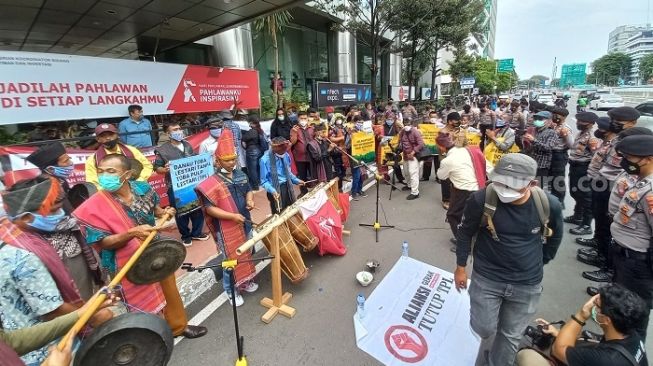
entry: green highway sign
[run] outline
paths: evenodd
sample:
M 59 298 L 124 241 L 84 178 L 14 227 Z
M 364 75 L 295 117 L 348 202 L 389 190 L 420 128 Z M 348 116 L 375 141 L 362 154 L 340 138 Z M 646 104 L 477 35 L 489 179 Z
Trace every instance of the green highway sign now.
M 560 87 L 564 88 L 572 86 L 577 86 L 581 85 L 585 83 L 587 65 L 584 63 L 577 64 L 568 64 L 562 65 L 560 83 Z
M 514 69 L 514 59 L 499 59 L 501 60 L 497 60 L 497 71 L 500 72 L 512 72 Z

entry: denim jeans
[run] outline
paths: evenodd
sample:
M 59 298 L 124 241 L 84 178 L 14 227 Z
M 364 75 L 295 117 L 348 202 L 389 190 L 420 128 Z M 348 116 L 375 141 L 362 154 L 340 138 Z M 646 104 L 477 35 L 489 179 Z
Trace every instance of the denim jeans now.
M 361 173 L 361 168 L 359 167 L 354 167 L 356 168 L 352 168 L 352 182 L 351 193 L 352 195 L 357 194 L 361 194 L 362 192 L 362 187 L 363 185 Z
M 532 285 L 514 285 L 492 281 L 481 276 L 474 272 L 471 277 L 471 284 L 469 290 L 471 307 L 470 312 L 470 322 L 472 330 L 481 338 L 481 342 L 475 366 L 513 366 L 520 341 L 527 325 L 535 313 L 542 291 L 542 284 Z
M 204 217 L 201 209 L 197 209 L 193 211 L 184 215 L 176 215 L 175 218 L 176 224 L 181 236 L 182 241 L 185 239 L 189 239 L 201 236 L 204 224 Z M 189 230 L 189 222 L 193 228 Z
M 256 151 L 251 153 L 247 151 L 246 157 L 247 171 L 247 175 L 249 180 L 250 186 L 253 190 L 258 190 L 260 184 L 259 175 L 259 153 L 260 152 Z

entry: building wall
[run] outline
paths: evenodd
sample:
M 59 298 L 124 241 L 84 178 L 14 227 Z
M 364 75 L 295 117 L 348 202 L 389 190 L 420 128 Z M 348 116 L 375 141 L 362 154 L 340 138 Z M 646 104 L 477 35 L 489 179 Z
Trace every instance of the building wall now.
M 637 85 L 644 83 L 646 82 L 644 80 L 640 80 L 639 73 L 639 65 L 642 58 L 647 55 L 653 53 L 653 31 L 649 30 L 639 32 L 628 40 L 623 47 L 623 52 L 631 56 L 632 64 L 629 75 L 629 80 Z
M 647 29 L 647 25 L 623 25 L 616 28 L 609 34 L 608 47 L 608 53 L 615 52 L 625 52 L 625 46 L 629 39 L 638 33 Z

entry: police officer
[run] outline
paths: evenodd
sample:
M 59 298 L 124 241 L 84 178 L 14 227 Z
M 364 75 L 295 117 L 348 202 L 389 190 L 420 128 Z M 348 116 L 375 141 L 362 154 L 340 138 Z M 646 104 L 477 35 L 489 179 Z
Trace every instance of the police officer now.
M 573 138 L 571 129 L 565 122 L 566 118 L 569 114 L 568 109 L 556 107 L 552 109 L 554 127 L 557 137 L 552 148 L 552 152 L 551 163 L 549 173 L 552 179 L 550 187 L 550 191 L 554 196 L 558 198 L 564 209 L 564 199 L 566 192 L 566 185 L 565 181 L 566 167 L 569 157 L 568 151 L 573 145 Z
M 513 100 L 510 104 L 510 109 L 505 112 L 504 119 L 509 125 L 509 126 L 515 133 L 515 142 L 520 149 L 523 149 L 522 138 L 525 132 L 526 128 L 526 120 L 523 113 L 519 109 L 520 104 L 518 100 Z
M 608 204 L 611 190 L 617 177 L 623 170 L 620 165 L 621 157 L 616 150 L 616 146 L 621 137 L 617 135 L 610 140 L 604 142 L 604 154 L 601 166 L 593 183 L 593 208 L 595 224 L 594 238 L 597 246 L 598 255 L 594 257 L 588 256 L 589 261 L 584 261 L 580 254 L 576 258 L 587 264 L 601 266 L 598 271 L 586 271 L 581 274 L 585 278 L 597 282 L 608 282 L 612 279 L 613 268 L 609 256 L 609 246 L 611 241 L 610 226 L 612 219 L 608 213 Z M 620 107 L 609 110 L 610 124 L 608 130 L 614 134 L 619 134 L 635 126 L 640 115 L 638 111 L 631 107 Z M 647 129 L 638 130 L 629 132 L 642 133 L 652 133 Z M 593 290 L 588 287 L 588 291 Z
M 613 219 L 610 229 L 614 241 L 611 250 L 612 258 L 615 270 L 614 282 L 622 285 L 636 293 L 646 301 L 649 309 L 653 308 L 653 269 L 652 265 L 653 245 L 653 135 L 634 135 L 623 138 L 615 148 L 622 158 L 619 163 L 624 171 L 617 177 L 609 199 L 609 212 Z M 648 315 L 646 321 L 637 331 L 645 340 L 648 321 Z
M 591 135 L 592 128 L 599 117 L 594 113 L 590 112 L 582 112 L 575 115 L 578 133 L 570 150 L 569 163 L 569 187 L 570 194 L 575 201 L 574 212 L 572 216 L 565 217 L 564 222 L 579 225 L 575 228 L 570 228 L 569 233 L 576 235 L 587 235 L 592 234 L 591 224 L 592 218 L 592 208 L 591 187 L 587 173 L 588 167 L 593 154 L 594 150 L 598 145 L 598 140 Z

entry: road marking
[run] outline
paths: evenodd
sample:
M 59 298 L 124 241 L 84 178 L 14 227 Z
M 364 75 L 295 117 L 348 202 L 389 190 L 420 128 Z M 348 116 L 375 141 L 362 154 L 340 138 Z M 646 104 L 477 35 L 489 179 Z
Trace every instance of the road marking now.
M 227 293 L 223 291 L 220 295 L 205 307 L 192 318 L 188 322 L 189 325 L 199 325 L 205 321 L 210 316 L 221 306 L 226 302 L 228 302 L 228 298 Z M 272 260 L 266 260 L 259 262 L 256 266 L 256 274 L 258 274 L 270 264 Z M 175 337 L 174 345 L 176 345 L 186 337 L 181 336 L 176 338 Z

